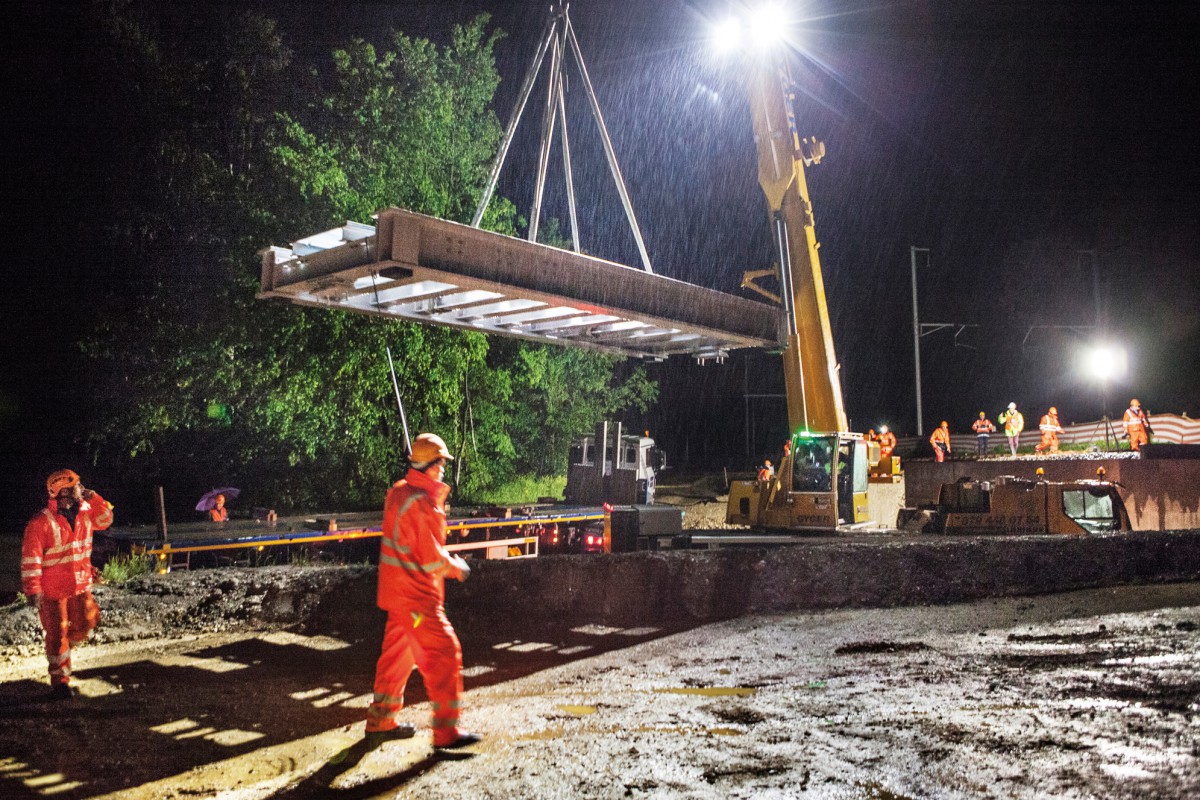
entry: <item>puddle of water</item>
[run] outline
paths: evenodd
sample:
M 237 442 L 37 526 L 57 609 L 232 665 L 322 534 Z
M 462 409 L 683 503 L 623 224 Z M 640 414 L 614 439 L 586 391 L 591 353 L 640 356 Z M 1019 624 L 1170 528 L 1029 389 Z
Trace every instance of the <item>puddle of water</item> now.
M 741 687 L 673 687 L 667 688 L 654 689 L 654 693 L 665 693 L 702 696 L 707 697 L 750 696 L 757 692 L 757 688 Z
M 597 709 L 593 706 L 583 705 L 556 705 L 556 708 L 568 714 L 575 716 L 586 716 L 596 713 Z

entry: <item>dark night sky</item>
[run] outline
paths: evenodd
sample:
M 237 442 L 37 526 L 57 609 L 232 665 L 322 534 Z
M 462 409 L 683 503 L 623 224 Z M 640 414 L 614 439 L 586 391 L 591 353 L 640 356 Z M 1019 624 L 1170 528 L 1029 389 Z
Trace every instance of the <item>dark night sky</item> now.
M 1129 347 L 1134 367 L 1110 392 L 1113 412 L 1135 392 L 1152 411 L 1200 413 L 1200 296 L 1196 144 L 1200 137 L 1194 82 L 1198 5 L 1177 0 L 1156 3 L 938 0 L 823 2 L 793 3 L 803 18 L 796 72 L 805 94 L 798 108 L 801 132 L 827 141 L 829 157 L 808 174 L 848 411 L 859 429 L 885 421 L 901 432 L 915 432 L 909 246 L 931 248 L 919 277 L 922 320 L 978 324 L 955 339 L 945 332 L 922 339 L 926 429 L 943 417 L 962 429 L 981 408 L 993 415 L 1013 399 L 1032 414 L 1055 402 L 1067 420 L 1096 419 L 1101 413 L 1098 389 L 1076 373 L 1080 337 L 1028 326 L 1094 322 L 1093 252 L 1108 335 Z M 672 0 L 575 0 L 571 13 L 658 273 L 735 293 L 742 270 L 767 265 L 770 252 L 765 204 L 757 186 L 749 117 L 734 68 L 710 58 L 703 21 L 728 3 Z M 105 134 L 88 125 L 86 43 L 74 2 L 21 3 L 5 54 L 5 80 L 15 101 L 5 127 L 11 169 L 4 332 L 9 362 L 0 396 L 0 421 L 10 432 L 42 425 L 60 384 L 46 373 L 77 333 L 68 304 L 53 298 L 64 283 L 108 289 L 122 272 L 99 253 L 80 253 L 70 236 L 104 191 L 104 177 L 87 170 L 85 143 Z M 293 50 L 316 59 L 354 35 L 383 43 L 388 27 L 443 40 L 450 23 L 486 9 L 509 34 L 497 51 L 503 83 L 496 110 L 505 121 L 544 19 L 545 2 L 276 2 L 218 4 L 260 8 L 277 17 Z M 742 385 L 748 369 L 751 392 L 776 392 L 782 381 L 777 357 L 739 353 L 723 366 L 671 362 L 649 368 L 664 384 L 664 402 L 645 420 L 672 453 L 719 463 L 736 461 L 744 449 Z M 638 259 L 577 87 L 573 87 L 572 135 L 586 250 L 633 265 Z M 528 212 L 537 108 L 532 107 L 500 188 Z M 756 433 L 775 439 L 784 419 L 782 402 L 754 401 Z M 2 463 L 40 471 L 48 455 L 10 452 Z M 79 170 L 77 190 L 64 197 L 49 191 L 63 170 Z M 566 218 L 554 172 L 548 213 Z

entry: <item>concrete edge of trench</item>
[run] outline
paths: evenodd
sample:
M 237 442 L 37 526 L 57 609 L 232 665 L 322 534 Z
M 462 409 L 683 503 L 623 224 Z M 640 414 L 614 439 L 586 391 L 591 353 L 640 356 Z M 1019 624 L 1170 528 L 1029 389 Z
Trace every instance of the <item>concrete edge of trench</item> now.
M 1073 537 L 1049 536 L 894 539 L 879 537 L 825 539 L 775 547 L 641 552 L 479 562 L 467 582 L 447 585 L 447 609 L 454 624 L 478 630 L 511 629 L 516 621 L 525 629 L 549 629 L 588 625 L 687 627 L 749 614 L 842 608 L 948 604 L 992 597 L 1031 595 L 1132 584 L 1200 581 L 1200 529 Z M 334 596 L 306 606 L 306 624 L 327 630 L 341 627 L 374 602 L 375 569 L 355 570 Z

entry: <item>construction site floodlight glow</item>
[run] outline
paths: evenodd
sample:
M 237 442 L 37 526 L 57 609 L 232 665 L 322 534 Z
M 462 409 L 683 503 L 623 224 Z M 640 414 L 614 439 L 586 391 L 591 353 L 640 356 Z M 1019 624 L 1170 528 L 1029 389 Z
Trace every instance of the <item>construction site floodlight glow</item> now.
M 1116 345 L 1098 344 L 1087 350 L 1085 355 L 1087 373 L 1100 381 L 1105 382 L 1119 378 L 1125 374 L 1127 366 L 1127 358 L 1124 349 Z
M 778 3 L 765 3 L 745 12 L 744 16 L 730 15 L 712 24 L 710 30 L 710 38 L 717 53 L 723 55 L 739 51 L 772 47 L 784 41 L 788 31 L 791 20 L 785 7 Z

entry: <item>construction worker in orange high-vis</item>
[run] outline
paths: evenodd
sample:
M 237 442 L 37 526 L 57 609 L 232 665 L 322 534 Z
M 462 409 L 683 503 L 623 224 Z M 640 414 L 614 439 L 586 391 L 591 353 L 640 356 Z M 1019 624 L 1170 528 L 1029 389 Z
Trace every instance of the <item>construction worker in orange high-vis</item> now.
M 996 427 L 987 417 L 986 413 L 982 411 L 979 414 L 978 419 L 973 422 L 972 429 L 976 434 L 977 440 L 977 457 L 982 458 L 987 457 L 989 446 L 990 433 L 996 431 Z
M 891 456 L 896 446 L 896 438 L 887 425 L 881 425 L 878 440 L 880 444 L 881 458 L 887 458 Z
M 1041 440 L 1035 448 L 1035 452 L 1044 452 L 1055 453 L 1059 452 L 1059 446 L 1058 435 L 1064 431 L 1059 423 L 1057 407 L 1050 407 L 1047 414 L 1042 417 L 1039 426 L 1041 434 Z
M 1141 407 L 1140 401 L 1135 398 L 1130 401 L 1130 407 L 1124 412 L 1123 423 L 1124 429 L 1130 443 L 1131 451 L 1139 451 L 1141 445 L 1148 443 L 1148 421 L 1145 413 Z
M 945 461 L 946 456 L 950 454 L 951 450 L 951 445 L 948 425 L 948 421 L 942 421 L 941 425 L 932 432 L 929 441 L 933 448 L 936 461 L 940 463 Z
M 49 698 L 53 700 L 69 699 L 73 695 L 70 686 L 72 645 L 83 642 L 98 625 L 101 612 L 90 591 L 94 574 L 91 558 L 93 532 L 109 528 L 113 520 L 111 507 L 99 494 L 82 486 L 78 475 L 70 469 L 53 472 L 47 479 L 48 506 L 29 522 L 24 532 L 21 567 L 22 591 L 38 610 L 43 630 L 51 687 Z
M 366 728 L 369 743 L 415 735 L 413 725 L 398 723 L 396 717 L 404 705 L 404 691 L 414 665 L 420 671 L 432 708 L 433 746 L 438 749 L 460 748 L 480 741 L 481 735 L 462 731 L 458 726 L 462 691 L 462 657 L 460 643 L 444 609 L 444 578 L 449 577 L 463 582 L 471 572 L 467 562 L 445 549 L 446 527 L 445 502 L 451 488 L 441 480 L 446 462 L 453 460 L 443 440 L 434 434 L 422 433 L 412 442 L 409 472 L 388 491 L 385 502 L 378 575 L 377 605 L 388 613 L 381 655 L 377 663 L 373 700 L 368 709 Z

